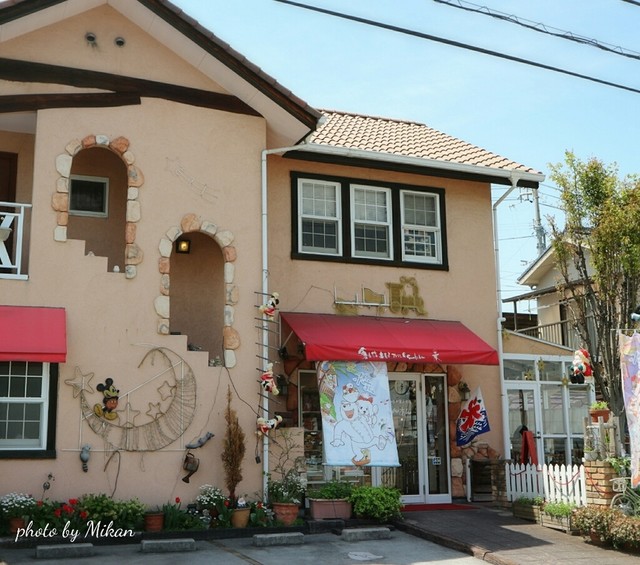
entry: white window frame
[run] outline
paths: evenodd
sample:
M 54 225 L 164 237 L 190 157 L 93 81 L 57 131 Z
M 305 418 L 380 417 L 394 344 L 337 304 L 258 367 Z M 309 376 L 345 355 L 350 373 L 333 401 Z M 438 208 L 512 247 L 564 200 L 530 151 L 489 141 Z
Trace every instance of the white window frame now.
M 384 261 L 391 261 L 394 259 L 393 230 L 393 206 L 391 189 L 384 187 L 361 184 L 350 184 L 350 227 L 351 249 L 352 257 L 362 259 L 368 259 Z M 375 220 L 358 220 L 355 216 L 356 207 L 355 200 L 355 194 L 356 190 L 364 190 L 369 192 L 384 193 L 386 196 L 387 222 Z M 361 224 L 375 226 L 377 227 L 382 226 L 386 227 L 387 233 L 387 238 L 388 256 L 383 256 L 369 253 L 357 250 L 355 242 L 356 238 L 356 224 Z
M 69 185 L 69 215 L 90 217 L 107 218 L 108 216 L 109 188 L 109 177 L 104 177 L 81 175 L 71 175 Z M 75 180 L 91 182 L 102 185 L 103 208 L 100 212 L 85 210 L 80 210 L 72 208 L 73 196 L 73 184 Z
M 302 254 L 323 255 L 335 256 L 338 257 L 343 255 L 342 228 L 341 189 L 341 184 L 338 182 L 308 178 L 298 178 L 298 185 L 297 193 L 298 201 L 298 252 Z M 335 217 L 324 215 L 304 214 L 303 209 L 303 185 L 306 183 L 319 184 L 335 188 L 336 206 L 336 213 Z M 303 233 L 302 226 L 304 220 L 319 221 L 335 221 L 336 225 L 337 251 L 330 250 L 322 250 L 321 248 L 305 249 L 303 243 Z
M 0 439 L 0 451 L 11 450 L 43 450 L 47 449 L 48 431 L 49 403 L 50 363 L 42 362 L 42 375 L 29 375 L 27 370 L 26 378 L 31 377 L 38 376 L 42 379 L 40 397 L 22 397 L 0 396 L 0 403 L 13 404 L 36 404 L 40 405 L 40 413 L 39 442 L 33 443 L 37 440 L 14 439 Z
M 431 264 L 441 264 L 443 253 L 440 202 L 440 198 L 438 194 L 429 192 L 406 190 L 401 190 L 399 195 L 401 218 L 401 236 L 402 260 L 406 262 L 411 262 Z M 406 223 L 405 215 L 404 195 L 411 194 L 425 198 L 431 198 L 435 201 L 436 222 L 436 226 L 428 226 Z M 435 234 L 436 246 L 436 253 L 435 257 L 408 255 L 405 249 L 405 229 L 412 229 Z

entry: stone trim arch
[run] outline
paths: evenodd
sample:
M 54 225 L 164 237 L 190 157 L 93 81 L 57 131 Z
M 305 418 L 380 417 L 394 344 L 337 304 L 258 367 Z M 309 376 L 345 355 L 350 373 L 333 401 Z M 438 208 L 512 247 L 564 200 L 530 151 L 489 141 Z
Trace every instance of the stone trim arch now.
M 84 149 L 100 147 L 110 150 L 121 158 L 127 169 L 128 186 L 127 197 L 125 244 L 125 275 L 127 279 L 133 279 L 137 274 L 137 266 L 143 261 L 143 252 L 135 242 L 137 225 L 141 217 L 141 207 L 138 199 L 139 189 L 144 183 L 144 177 L 140 169 L 134 164 L 135 156 L 129 149 L 130 142 L 127 138 L 120 136 L 110 140 L 107 135 L 95 135 L 91 134 L 80 140 L 75 139 L 69 142 L 65 148 L 65 152 L 57 156 L 55 163 L 59 177 L 56 182 L 56 191 L 52 197 L 52 208 L 57 212 L 57 225 L 54 231 L 54 241 L 67 242 L 67 233 L 69 202 L 69 180 L 74 156 Z
M 174 226 L 168 229 L 160 240 L 159 245 L 160 258 L 158 262 L 160 277 L 160 293 L 154 301 L 154 307 L 158 316 L 157 332 L 162 335 L 169 335 L 170 331 L 170 259 L 175 241 L 183 234 L 191 232 L 200 232 L 212 237 L 221 249 L 224 262 L 224 282 L 225 298 L 223 335 L 224 365 L 229 368 L 234 367 L 237 361 L 235 352 L 240 346 L 240 335 L 234 328 L 235 306 L 238 302 L 239 291 L 235 281 L 235 262 L 237 255 L 235 247 L 231 245 L 234 239 L 234 234 L 228 230 L 220 230 L 216 224 L 208 220 L 202 220 L 194 213 L 190 213 L 183 216 L 179 226 Z

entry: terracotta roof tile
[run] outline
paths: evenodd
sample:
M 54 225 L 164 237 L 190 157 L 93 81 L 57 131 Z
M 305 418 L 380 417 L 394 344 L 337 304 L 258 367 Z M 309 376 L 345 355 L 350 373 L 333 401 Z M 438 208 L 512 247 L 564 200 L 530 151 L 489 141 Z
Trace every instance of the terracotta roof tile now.
M 400 156 L 437 160 L 446 162 L 525 172 L 535 174 L 542 174 L 535 170 L 436 130 L 421 123 L 326 110 L 320 110 L 326 119 L 307 139 L 310 143 L 392 154 Z

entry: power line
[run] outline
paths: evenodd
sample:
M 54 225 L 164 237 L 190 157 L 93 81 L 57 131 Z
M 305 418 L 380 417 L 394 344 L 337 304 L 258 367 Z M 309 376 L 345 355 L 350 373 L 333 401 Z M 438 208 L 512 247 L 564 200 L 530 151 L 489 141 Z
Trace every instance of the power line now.
M 502 12 L 492 10 L 486 6 L 482 6 L 461 0 L 433 0 L 437 3 L 443 4 L 448 6 L 510 22 L 520 26 L 537 32 L 591 46 L 598 48 L 605 51 L 633 59 L 640 60 L 640 53 L 618 46 L 616 46 L 583 36 L 574 33 L 549 26 Z M 633 2 L 636 4 L 640 6 L 640 2 Z
M 289 0 L 274 0 L 278 2 L 309 10 L 368 25 L 440 43 L 507 60 L 571 76 L 607 86 L 640 94 L 640 90 L 635 88 L 597 78 L 522 58 L 456 41 L 427 34 L 413 30 L 342 13 L 303 4 Z

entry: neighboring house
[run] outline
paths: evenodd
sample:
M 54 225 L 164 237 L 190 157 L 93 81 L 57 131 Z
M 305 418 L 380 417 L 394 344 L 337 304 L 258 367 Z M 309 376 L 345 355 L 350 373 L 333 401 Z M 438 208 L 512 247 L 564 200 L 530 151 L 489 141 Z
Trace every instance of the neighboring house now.
M 270 442 L 255 439 L 261 463 L 252 456 L 257 417 L 282 416 L 286 425 L 303 427 L 308 478 L 320 481 L 330 474 L 321 468 L 322 435 L 312 401 L 318 396 L 315 360 L 387 360 L 402 468 L 339 468 L 330 471 L 375 484 L 392 484 L 401 488 L 406 502 L 441 502 L 465 494 L 463 459 L 504 456 L 491 190 L 491 184 L 536 187 L 544 175 L 418 123 L 313 109 L 165 0 L 60 0 L 21 0 L 0 4 L 0 413 L 0 470 L 3 491 L 37 492 L 49 474 L 56 476 L 49 495 L 56 500 L 91 492 L 113 492 L 118 499 L 136 496 L 150 504 L 195 497 L 199 483 L 225 484 L 220 460 L 226 392 L 230 384 L 248 446 L 240 491 L 261 492 Z M 492 429 L 464 451 L 455 445 L 455 420 L 460 408 L 459 381 L 474 389 L 481 385 Z M 179 481 L 188 444 L 210 431 L 216 436 L 195 452 L 201 467 L 188 484 Z M 264 394 L 258 380 L 271 362 L 282 392 L 278 397 Z M 274 291 L 280 296 L 273 322 L 258 310 Z M 386 348 L 395 331 L 400 331 L 397 351 Z M 85 472 L 79 455 L 91 446 Z
M 513 304 L 514 313 L 522 313 L 523 308 L 534 308 L 537 313 L 536 323 L 503 331 L 503 359 L 509 426 L 504 428 L 511 443 L 511 459 L 518 460 L 520 456 L 520 436 L 518 432 L 523 425 L 533 432 L 537 440 L 538 458 L 548 463 L 573 464 L 580 463 L 583 453 L 584 419 L 594 395 L 592 377 L 584 384 L 573 384 L 569 381 L 574 351 L 584 347 L 572 317 L 570 293 L 559 289 L 561 278 L 556 266 L 553 246 L 549 246 L 526 270 L 518 279 L 519 284 L 528 286 L 533 290 L 504 300 Z

